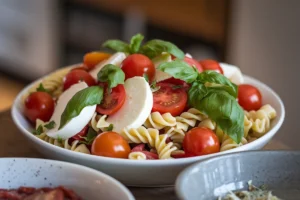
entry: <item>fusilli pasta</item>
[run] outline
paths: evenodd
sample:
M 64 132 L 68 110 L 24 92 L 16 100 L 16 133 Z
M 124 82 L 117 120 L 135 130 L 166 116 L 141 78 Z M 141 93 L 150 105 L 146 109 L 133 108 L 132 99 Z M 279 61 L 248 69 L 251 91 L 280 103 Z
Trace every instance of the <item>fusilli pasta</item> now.
M 129 159 L 134 160 L 146 160 L 147 159 L 146 155 L 142 152 L 131 152 L 128 157 Z
M 193 127 L 195 126 L 197 121 L 201 121 L 207 117 L 198 110 L 194 108 L 192 108 L 187 111 L 182 113 L 180 116 L 176 117 L 176 129 L 180 129 L 184 131 L 187 131 L 189 127 Z
M 165 134 L 159 135 L 159 131 L 156 129 L 150 128 L 148 129 L 142 126 L 140 126 L 142 127 L 129 129 L 129 130 L 125 129 L 120 133 L 124 138 L 128 140 L 128 142 L 137 143 L 148 143 L 151 147 L 155 147 L 155 149 L 156 149 L 160 159 L 167 159 L 171 158 L 171 152 L 176 150 L 177 149 L 173 144 L 172 142 L 166 143 L 167 138 L 171 136 L 169 134 Z
M 228 150 L 241 146 L 245 144 L 247 144 L 247 142 L 246 138 L 243 137 L 241 142 L 242 143 L 238 144 L 234 141 L 227 135 L 225 135 L 221 144 L 220 150 L 221 152 L 224 151 Z
M 96 113 L 95 112 L 90 122 L 90 126 L 97 132 L 100 130 L 104 131 L 104 128 L 106 128 L 110 126 L 110 122 L 109 124 L 106 120 L 107 115 L 99 115 Z
M 209 118 L 205 119 L 199 123 L 198 127 L 205 127 L 214 131 L 216 128 L 216 123 L 214 122 Z
M 158 112 L 154 112 L 150 114 L 144 124 L 145 127 L 150 128 L 154 128 L 159 130 L 164 128 L 165 127 L 171 127 L 176 125 L 176 118 L 174 117 L 169 113 L 162 114 L 162 115 Z

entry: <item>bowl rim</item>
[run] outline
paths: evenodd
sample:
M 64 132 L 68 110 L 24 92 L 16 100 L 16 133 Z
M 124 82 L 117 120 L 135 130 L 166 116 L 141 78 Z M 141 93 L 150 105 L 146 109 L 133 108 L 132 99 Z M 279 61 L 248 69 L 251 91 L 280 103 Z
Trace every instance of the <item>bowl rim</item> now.
M 195 168 L 200 168 L 204 166 L 208 163 L 210 163 L 220 159 L 225 160 L 231 157 L 238 157 L 247 155 L 250 156 L 257 156 L 257 154 L 269 154 L 267 155 L 273 154 L 271 155 L 278 154 L 289 154 L 287 155 L 295 154 L 300 155 L 300 151 L 294 150 L 263 150 L 265 151 L 257 150 L 249 150 L 251 151 L 246 151 L 229 153 L 225 155 L 220 155 L 202 160 L 195 163 L 189 166 L 182 171 L 180 173 L 177 177 L 175 183 L 175 188 L 174 186 L 175 192 L 176 194 L 179 199 L 185 199 L 184 191 L 183 190 L 184 186 L 183 182 Z
M 255 82 L 262 88 L 269 91 L 276 100 L 280 106 L 281 114 L 278 121 L 274 126 L 274 127 L 261 137 L 251 142 L 233 149 L 225 151 L 207 155 L 199 156 L 177 159 L 173 159 L 145 160 L 147 161 L 114 158 L 85 154 L 71 151 L 48 143 L 36 137 L 22 126 L 20 122 L 17 118 L 18 107 L 19 107 L 22 100 L 22 96 L 29 90 L 29 88 L 47 76 L 42 77 L 31 83 L 22 90 L 17 96 L 13 103 L 11 111 L 12 118 L 14 122 L 21 131 L 26 137 L 26 138 L 38 143 L 42 146 L 46 146 L 64 155 L 69 154 L 67 156 L 76 157 L 82 160 L 93 160 L 99 162 L 103 162 L 107 163 L 124 165 L 130 166 L 134 164 L 136 166 L 157 166 L 180 165 L 187 164 L 195 162 L 212 157 L 231 153 L 235 152 L 248 151 L 264 141 L 269 140 L 273 137 L 282 125 L 285 117 L 285 108 L 283 103 L 281 99 L 277 93 L 271 88 L 265 84 L 258 80 L 252 77 L 243 74 L 244 78 L 252 82 Z
M 49 159 L 37 158 L 17 157 L 7 157 L 3 158 L 0 158 L 0 163 L 4 161 L 4 162 L 7 161 L 8 162 L 13 160 L 16 161 L 24 161 L 26 160 L 30 162 L 37 162 L 42 163 L 40 162 L 46 163 L 44 162 L 51 164 L 64 166 L 64 167 L 68 168 L 72 167 L 73 169 L 74 170 L 78 172 L 83 171 L 89 173 L 94 176 L 96 175 L 100 178 L 104 180 L 108 181 L 113 184 L 114 187 L 118 187 L 124 194 L 130 200 L 135 200 L 135 199 L 133 195 L 128 188 L 121 183 L 121 182 L 114 178 L 100 171 L 87 167 L 86 166 L 68 162 L 55 160 Z

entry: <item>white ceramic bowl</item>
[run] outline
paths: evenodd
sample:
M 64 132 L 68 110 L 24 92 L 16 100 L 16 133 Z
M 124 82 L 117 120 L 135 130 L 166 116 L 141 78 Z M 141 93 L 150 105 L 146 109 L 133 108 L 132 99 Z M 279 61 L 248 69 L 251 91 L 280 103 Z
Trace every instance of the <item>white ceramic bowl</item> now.
M 274 107 L 278 114 L 271 124 L 271 130 L 262 137 L 250 143 L 231 150 L 209 155 L 187 158 L 168 160 L 153 160 L 141 161 L 103 157 L 91 155 L 87 155 L 70 151 L 47 143 L 34 136 L 30 131 L 32 128 L 30 124 L 26 119 L 22 113 L 23 108 L 22 101 L 22 97 L 33 83 L 21 91 L 14 103 L 12 109 L 12 116 L 15 123 L 23 135 L 31 141 L 32 146 L 45 155 L 50 158 L 72 162 L 87 166 L 99 170 L 112 176 L 127 185 L 136 186 L 151 186 L 174 185 L 177 175 L 186 167 L 193 163 L 211 157 L 234 152 L 260 149 L 268 143 L 280 128 L 284 120 L 285 112 L 283 103 L 277 94 L 269 87 L 257 80 L 248 76 L 245 76 L 245 82 L 254 85 L 261 91 L 263 98 L 263 104 L 269 103 Z
M 112 200 L 117 200 L 121 199 L 128 200 L 134 200 L 133 196 L 127 188 L 115 179 L 107 175 L 96 170 L 79 165 L 65 162 L 42 159 L 18 158 L 0 158 L 0 188 L 5 189 L 15 189 L 22 186 L 29 187 L 34 187 L 38 188 L 43 187 L 56 187 L 60 185 L 73 190 L 84 199 L 93 200 L 103 199 Z

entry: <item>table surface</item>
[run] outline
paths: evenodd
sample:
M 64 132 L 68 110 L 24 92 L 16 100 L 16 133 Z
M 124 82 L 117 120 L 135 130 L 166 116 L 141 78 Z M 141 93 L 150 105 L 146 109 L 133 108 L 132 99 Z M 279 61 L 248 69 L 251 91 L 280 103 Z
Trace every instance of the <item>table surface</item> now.
M 40 158 L 44 157 L 31 146 L 29 144 L 27 140 L 20 132 L 14 124 L 11 118 L 10 110 L 4 112 L 0 112 L 0 128 L 2 133 L 0 139 L 0 157 L 25 157 Z M 153 187 L 149 188 L 129 187 L 130 190 L 133 194 L 137 200 L 154 200 L 152 199 L 161 200 L 167 200 L 165 199 L 175 200 L 177 199 L 173 187 L 169 187 L 157 188 Z M 275 140 L 273 140 L 263 149 L 267 149 L 285 150 L 290 149 L 287 146 Z

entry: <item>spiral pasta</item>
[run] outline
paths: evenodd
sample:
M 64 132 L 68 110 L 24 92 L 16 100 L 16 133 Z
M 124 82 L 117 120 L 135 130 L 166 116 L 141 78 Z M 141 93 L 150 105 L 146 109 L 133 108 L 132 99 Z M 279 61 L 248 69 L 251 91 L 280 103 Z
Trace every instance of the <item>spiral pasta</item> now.
M 80 145 L 79 140 L 74 140 L 70 146 L 68 140 L 61 140 L 52 138 L 46 135 L 46 129 L 44 126 L 45 124 L 46 123 L 41 120 L 37 119 L 36 122 L 36 129 L 40 126 L 42 126 L 43 132 L 40 134 L 35 136 L 42 140 L 53 145 L 73 151 L 87 154 L 91 154 L 90 151 L 85 144 L 81 144 Z
M 129 159 L 132 160 L 146 160 L 147 159 L 146 155 L 142 152 L 131 152 L 128 156 Z
M 171 153 L 177 149 L 173 144 L 172 142 L 166 143 L 167 138 L 171 136 L 169 134 L 165 134 L 159 135 L 159 131 L 157 129 L 149 128 L 148 129 L 142 126 L 138 128 L 134 128 L 127 130 L 128 129 L 123 129 L 123 131 L 119 134 L 122 135 L 128 142 L 137 143 L 148 143 L 151 147 L 155 147 L 155 149 L 156 149 L 160 159 L 167 159 L 171 158 Z
M 214 131 L 216 128 L 216 123 L 209 118 L 208 118 L 206 119 L 205 119 L 199 123 L 198 127 L 205 127 Z
M 173 145 L 178 147 L 182 145 L 179 145 L 182 143 L 185 135 L 185 132 L 183 130 L 172 127 L 167 127 L 164 129 L 164 133 L 170 135 L 170 137 L 172 141 L 175 144 Z
M 227 135 L 226 134 L 223 138 L 223 140 L 221 144 L 220 150 L 221 152 L 224 151 L 232 149 L 243 145 L 248 143 L 246 139 L 246 138 L 243 137 L 240 144 L 238 144 L 234 141 Z
M 187 111 L 182 113 L 180 116 L 176 117 L 176 128 L 179 129 L 184 130 L 182 131 L 187 131 L 189 127 L 193 127 L 195 126 L 197 121 L 201 121 L 207 117 L 198 110 L 194 108 L 192 108 Z
M 247 116 L 245 113 L 244 118 L 244 137 L 247 138 L 249 132 L 252 127 L 253 123 Z
M 159 130 L 165 128 L 163 127 L 168 127 L 175 126 L 176 124 L 176 118 L 174 117 L 169 113 L 162 114 L 162 115 L 158 112 L 154 112 L 150 114 L 144 124 L 145 127 L 148 128 L 154 128 Z
M 96 113 L 95 112 L 90 122 L 90 126 L 97 132 L 100 130 L 102 130 L 102 131 L 106 128 L 110 126 L 110 122 L 109 124 L 106 120 L 107 115 L 99 115 Z

